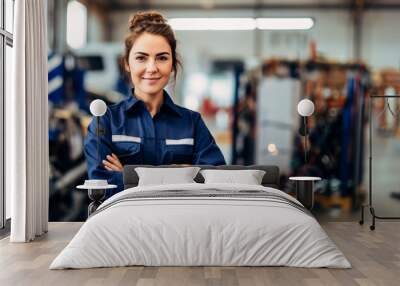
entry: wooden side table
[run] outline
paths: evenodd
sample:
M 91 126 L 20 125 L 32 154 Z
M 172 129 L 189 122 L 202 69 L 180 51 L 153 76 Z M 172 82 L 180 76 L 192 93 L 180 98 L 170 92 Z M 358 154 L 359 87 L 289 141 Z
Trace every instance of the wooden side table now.
M 319 177 L 309 177 L 305 176 L 299 177 L 301 176 L 297 177 L 289 177 L 289 180 L 297 182 L 296 183 L 296 199 L 298 199 L 306 208 L 310 210 L 313 208 L 314 202 L 314 182 L 322 179 Z
M 116 185 L 111 185 L 107 184 L 107 180 L 105 184 L 101 184 L 97 183 L 101 180 L 85 180 L 85 184 L 84 185 L 80 185 L 75 188 L 80 189 L 85 189 L 88 191 L 88 195 L 92 202 L 89 204 L 88 209 L 88 217 L 93 213 L 95 212 L 97 208 L 101 205 L 105 196 L 105 193 L 107 189 L 113 189 L 117 187 Z M 91 181 L 95 182 L 93 183 L 89 182 Z

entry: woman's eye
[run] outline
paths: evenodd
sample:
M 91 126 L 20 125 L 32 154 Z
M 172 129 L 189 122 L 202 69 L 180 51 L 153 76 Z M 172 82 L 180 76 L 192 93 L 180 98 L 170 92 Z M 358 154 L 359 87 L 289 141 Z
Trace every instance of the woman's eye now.
M 143 56 L 140 56 L 136 57 L 136 60 L 139 61 L 144 61 L 145 59 L 145 57 Z
M 158 58 L 160 59 L 158 60 L 164 61 L 168 60 L 168 57 L 164 56 L 162 56 Z

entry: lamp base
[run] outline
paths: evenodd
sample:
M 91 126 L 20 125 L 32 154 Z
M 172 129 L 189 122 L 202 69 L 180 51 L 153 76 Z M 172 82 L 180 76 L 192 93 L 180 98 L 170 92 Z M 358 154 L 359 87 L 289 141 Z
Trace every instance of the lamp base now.
M 300 177 L 289 177 L 289 180 L 294 181 L 295 181 L 296 185 L 296 199 L 302 203 L 304 207 L 305 207 L 309 210 L 313 209 L 314 201 L 314 182 L 322 179 L 319 177 L 314 177 L 302 176 L 304 177 L 298 176 Z
M 314 192 L 313 188 L 314 186 L 314 182 L 312 181 L 297 181 L 296 184 L 296 194 L 297 198 L 306 208 L 310 210 L 313 208 L 314 202 Z
M 88 217 L 90 217 L 97 209 L 101 204 L 105 196 L 105 189 L 90 189 L 88 190 L 88 194 L 89 198 L 93 201 L 89 204 L 88 209 Z

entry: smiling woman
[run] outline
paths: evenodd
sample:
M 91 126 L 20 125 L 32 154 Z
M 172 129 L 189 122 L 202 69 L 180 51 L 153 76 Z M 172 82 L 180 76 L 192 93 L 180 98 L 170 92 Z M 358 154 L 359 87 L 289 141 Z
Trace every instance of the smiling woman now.
M 172 29 L 162 15 L 156 12 L 141 12 L 133 15 L 129 21 L 129 32 L 125 40 L 125 53 L 122 64 L 129 77 L 133 88 L 127 99 L 115 105 L 108 107 L 106 114 L 100 119 L 104 132 L 100 139 L 99 160 L 97 156 L 97 148 L 96 125 L 94 120 L 89 126 L 87 138 L 85 140 L 85 153 L 88 164 L 88 174 L 90 179 L 106 179 L 109 183 L 118 185 L 116 192 L 123 190 L 122 170 L 125 164 L 145 164 L 156 165 L 179 164 L 214 165 L 226 164 L 224 158 L 214 139 L 206 126 L 199 113 L 176 105 L 164 89 L 172 75 L 176 78 L 177 69 L 180 64 L 176 52 L 176 40 Z M 114 194 L 108 192 L 107 197 Z

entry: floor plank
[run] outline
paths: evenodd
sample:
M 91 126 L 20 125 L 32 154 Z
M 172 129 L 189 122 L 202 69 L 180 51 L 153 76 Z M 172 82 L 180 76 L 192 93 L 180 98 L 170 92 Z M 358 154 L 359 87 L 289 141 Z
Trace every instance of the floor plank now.
M 385 222 L 379 222 L 375 231 L 369 231 L 369 225 L 360 226 L 357 222 L 322 222 L 323 227 L 330 237 L 344 253 L 352 264 L 353 269 L 316 269 L 281 267 L 146 267 L 142 266 L 77 270 L 66 270 L 50 271 L 48 267 L 57 254 L 63 249 L 80 227 L 82 223 L 50 223 L 48 233 L 31 243 L 10 243 L 8 238 L 0 240 L 0 285 L 4 286 L 25 285 L 68 285 L 125 285 L 148 286 L 178 286 L 183 285 L 206 286 L 226 285 L 233 286 L 302 285 L 362 285 L 383 285 L 387 286 L 398 285 L 398 274 L 400 270 L 400 227 L 399 222 Z

